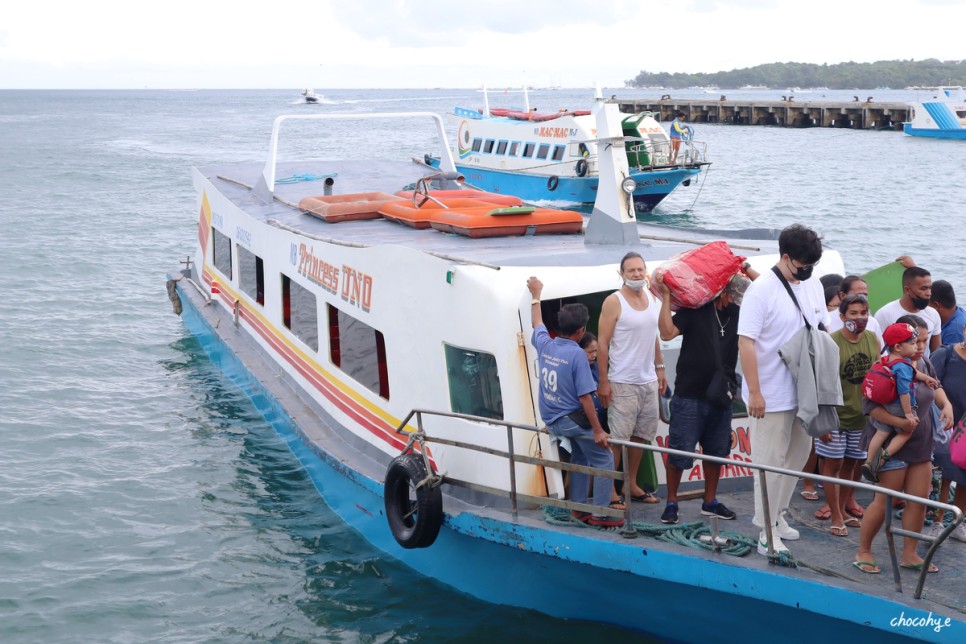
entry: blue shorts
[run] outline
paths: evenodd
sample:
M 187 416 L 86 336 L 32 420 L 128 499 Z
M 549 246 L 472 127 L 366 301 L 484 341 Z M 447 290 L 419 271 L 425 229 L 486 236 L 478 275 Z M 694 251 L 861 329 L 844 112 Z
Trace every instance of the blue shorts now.
M 732 411 L 730 406 L 718 407 L 702 399 L 694 399 L 674 396 L 670 402 L 669 448 L 692 453 L 699 442 L 705 455 L 727 458 L 731 450 L 731 433 Z M 669 454 L 668 462 L 682 470 L 693 467 L 693 459 Z
M 907 468 L 909 464 L 907 462 L 897 459 L 891 459 L 886 461 L 879 470 L 880 474 L 882 472 Z
M 851 430 L 837 429 L 829 433 L 831 440 L 826 443 L 816 437 L 814 444 L 816 454 L 824 458 L 839 459 L 846 458 L 864 461 L 867 457 L 867 452 L 861 449 L 863 430 Z

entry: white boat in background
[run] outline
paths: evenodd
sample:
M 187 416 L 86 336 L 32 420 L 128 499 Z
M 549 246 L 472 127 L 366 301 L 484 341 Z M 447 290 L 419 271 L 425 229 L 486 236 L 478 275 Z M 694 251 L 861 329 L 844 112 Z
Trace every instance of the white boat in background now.
M 458 170 L 472 186 L 485 191 L 517 196 L 528 202 L 552 201 L 573 204 L 593 204 L 597 198 L 600 166 L 598 152 L 610 142 L 599 138 L 596 119 L 589 110 L 563 110 L 540 113 L 530 106 L 528 89 L 514 90 L 514 94 L 522 94 L 523 105 L 515 108 L 491 107 L 487 89 L 483 88 L 483 109 L 457 107 L 450 116 L 455 125 L 457 137 L 452 149 Z M 635 183 L 633 194 L 635 210 L 649 212 L 681 184 L 687 186 L 708 165 L 706 145 L 691 138 L 693 130 L 687 125 L 688 137 L 681 142 L 677 158 L 672 162 L 672 144 L 668 133 L 652 112 L 621 115 L 621 133 L 627 143 L 626 154 L 630 175 Z M 425 155 L 426 163 L 439 167 L 439 156 Z
M 321 97 L 315 93 L 313 89 L 303 89 L 301 93 L 306 103 L 318 103 Z
M 908 135 L 920 137 L 955 139 L 966 139 L 966 93 L 962 86 L 942 86 L 934 89 L 935 93 L 932 99 L 910 104 L 910 121 L 903 123 L 903 131 Z
M 782 644 L 811 644 L 821 632 L 847 642 L 899 642 L 909 638 L 966 642 L 966 576 L 956 573 L 951 556 L 920 599 L 925 570 L 916 593 L 901 594 L 887 575 L 867 575 L 851 567 L 852 553 L 824 530 L 803 529 L 794 551 L 812 565 L 797 567 L 786 557 L 753 555 L 759 529 L 751 526 L 750 486 L 754 454 L 746 417 L 736 401 L 731 455 L 723 461 L 721 495 L 742 509 L 732 531 L 719 533 L 717 520 L 656 527 L 656 506 L 628 503 L 626 509 L 596 508 L 566 500 L 564 472 L 579 466 L 563 463 L 540 418 L 537 352 L 528 341 L 535 304 L 554 333 L 559 308 L 576 301 L 596 312 L 617 287 L 620 258 L 631 249 L 643 254 L 651 271 L 679 252 L 722 238 L 762 272 L 779 260 L 776 230 L 700 230 L 641 224 L 635 219 L 622 118 L 615 102 L 597 98 L 590 112 L 601 183 L 591 216 L 568 233 L 542 234 L 528 225 L 533 208 L 504 207 L 462 187 L 439 114 L 298 114 L 275 118 L 267 162 L 223 164 L 193 169 L 197 239 L 186 266 L 169 274 L 168 294 L 186 326 L 215 363 L 241 387 L 295 455 L 325 501 L 339 517 L 383 552 L 439 582 L 430 593 L 390 599 L 410 603 L 413 611 L 442 609 L 459 591 L 496 604 L 527 608 L 562 618 L 610 623 L 680 642 L 756 640 L 779 633 Z M 386 158 L 392 143 L 380 135 L 370 156 L 364 158 L 365 124 L 392 118 L 397 123 L 380 129 L 413 140 L 426 132 L 419 120 L 430 122 L 439 141 L 440 170 L 427 177 L 425 165 Z M 343 136 L 354 160 L 314 159 L 310 124 L 332 124 L 320 137 Z M 593 510 L 628 519 L 623 532 L 590 529 L 570 516 L 570 510 Z M 507 236 L 478 239 L 460 233 L 454 222 L 472 211 L 479 225 L 518 226 Z M 668 425 L 662 421 L 656 447 L 622 442 L 624 449 L 641 449 L 657 484 Z M 383 218 L 401 208 L 445 221 L 441 229 Z M 839 254 L 828 248 L 814 273 L 845 273 Z M 282 126 L 298 120 L 299 145 L 279 146 Z M 663 345 L 669 380 L 673 381 L 680 340 Z M 544 282 L 543 299 L 533 303 L 525 281 L 534 274 Z M 702 466 L 696 463 L 683 488 L 701 488 Z M 307 156 L 278 162 L 279 148 L 308 150 Z M 439 190 L 470 196 L 446 206 Z M 957 507 L 926 502 L 962 517 Z M 623 477 L 620 473 L 596 470 L 596 476 Z M 944 627 L 923 628 L 927 616 Z

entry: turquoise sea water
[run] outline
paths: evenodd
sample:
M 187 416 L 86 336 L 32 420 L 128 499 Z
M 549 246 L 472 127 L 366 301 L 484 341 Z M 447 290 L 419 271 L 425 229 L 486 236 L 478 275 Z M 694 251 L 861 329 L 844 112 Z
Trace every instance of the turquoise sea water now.
M 197 216 L 189 172 L 191 165 L 265 158 L 272 118 L 280 114 L 313 111 L 451 110 L 454 105 L 480 106 L 481 96 L 470 90 L 317 90 L 332 102 L 308 107 L 294 91 L 0 91 L 0 302 L 0 641 L 387 641 L 600 639 L 627 636 L 611 628 L 565 622 L 456 595 L 377 552 L 329 512 L 296 462 L 248 401 L 205 357 L 169 307 L 163 276 L 194 248 Z M 696 125 L 696 138 L 707 142 L 713 166 L 698 183 L 674 193 L 657 211 L 666 220 L 685 227 L 780 227 L 799 220 L 817 229 L 844 257 L 847 269 L 861 273 L 905 253 L 951 283 L 966 301 L 966 263 L 960 231 L 966 218 L 966 144 L 915 139 L 893 132 Z M 409 156 L 431 151 L 420 132 L 380 130 L 361 144 L 376 144 L 384 155 Z M 532 103 L 542 109 L 586 106 L 590 90 L 535 93 Z M 326 136 L 296 145 L 330 157 L 352 152 L 340 137 Z M 604 589 L 588 589 L 588 601 L 607 601 Z M 899 91 L 891 100 L 915 97 Z

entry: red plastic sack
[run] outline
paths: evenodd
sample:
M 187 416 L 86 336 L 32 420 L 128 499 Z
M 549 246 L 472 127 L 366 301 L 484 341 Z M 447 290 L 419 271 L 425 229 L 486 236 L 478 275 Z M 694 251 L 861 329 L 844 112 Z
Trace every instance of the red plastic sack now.
M 889 404 L 897 399 L 896 379 L 891 366 L 902 361 L 911 367 L 912 363 L 908 359 L 900 358 L 890 361 L 885 357 L 873 363 L 865 375 L 861 387 L 861 395 L 871 401 L 883 405 Z
M 695 249 L 675 255 L 654 270 L 654 276 L 662 275 L 664 284 L 669 288 L 672 309 L 682 308 L 697 308 L 711 301 L 721 293 L 745 261 L 745 257 L 735 255 L 725 241 L 715 241 Z M 653 289 L 658 289 L 655 283 Z

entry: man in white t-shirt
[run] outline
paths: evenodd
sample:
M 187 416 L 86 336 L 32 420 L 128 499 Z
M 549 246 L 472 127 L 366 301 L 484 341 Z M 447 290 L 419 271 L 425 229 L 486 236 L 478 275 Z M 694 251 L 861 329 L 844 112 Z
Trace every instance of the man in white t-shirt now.
M 738 329 L 740 358 L 743 373 L 742 394 L 749 413 L 754 462 L 796 470 L 803 469 L 813 442 L 797 417 L 798 397 L 792 374 L 779 357 L 779 349 L 805 326 L 805 320 L 814 327 L 826 328 L 830 321 L 820 280 L 811 278 L 814 266 L 822 256 L 821 238 L 812 230 L 797 223 L 784 229 L 779 236 L 780 257 L 773 270 L 763 272 L 760 278 L 750 285 L 744 297 Z M 792 477 L 768 473 L 766 477 L 768 505 L 772 525 L 772 548 L 776 553 L 788 550 L 781 541 L 799 539 L 799 532 L 788 525 L 783 516 L 798 480 Z M 755 525 L 765 528 L 761 486 L 755 476 Z M 758 552 L 767 556 L 769 543 L 766 531 L 762 530 L 758 544 Z M 798 307 L 786 289 L 785 282 L 795 296 Z
M 926 322 L 930 339 L 926 356 L 941 345 L 941 321 L 939 313 L 933 307 L 929 306 L 931 296 L 932 280 L 930 272 L 922 267 L 912 266 L 904 271 L 902 278 L 903 293 L 902 297 L 883 306 L 875 313 L 875 319 L 883 329 L 896 322 L 898 318 L 908 314 L 918 315 Z

